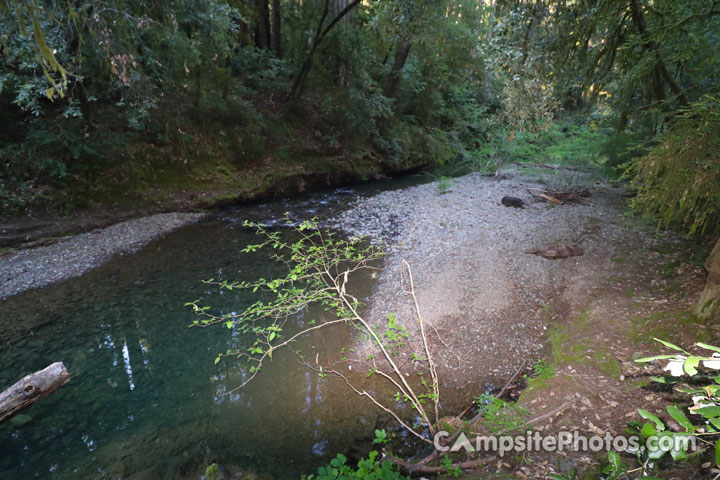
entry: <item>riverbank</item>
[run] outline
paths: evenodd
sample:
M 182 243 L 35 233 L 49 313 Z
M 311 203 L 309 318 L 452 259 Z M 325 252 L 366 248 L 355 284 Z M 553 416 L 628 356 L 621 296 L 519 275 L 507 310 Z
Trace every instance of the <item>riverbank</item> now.
M 637 219 L 624 216 L 625 191 L 590 172 L 528 172 L 522 167 L 510 167 L 494 177 L 473 174 L 453 180 L 450 185 L 435 183 L 360 199 L 334 221 L 336 227 L 350 234 L 384 238 L 391 247 L 365 315 L 382 331 L 390 313 L 411 333 L 407 350 L 397 362 L 412 372 L 417 362 L 407 361 L 421 346 L 419 328 L 413 319 L 411 301 L 401 279 L 403 260 L 411 266 L 417 295 L 443 390 L 460 401 L 455 405 L 443 404 L 445 415 L 454 415 L 472 403 L 476 395 L 497 391 L 519 371 L 522 393 L 516 391 L 517 404 L 528 415 L 504 420 L 522 422 L 533 418 L 533 428 L 551 435 L 560 431 L 577 431 L 583 435 L 622 434 L 630 420 L 639 420 L 638 407 L 660 412 L 674 400 L 671 393 L 648 388 L 649 376 L 658 374 L 656 367 L 635 364 L 635 358 L 661 352 L 654 336 L 686 346 L 700 339 L 713 342 L 720 338 L 719 328 L 699 322 L 689 314 L 704 284 L 703 252 L 695 252 L 682 239 L 641 226 Z M 565 473 L 573 467 L 588 471 L 605 460 L 589 452 L 534 452 L 518 463 L 511 459 L 477 470 L 483 474 L 494 471 L 516 474 L 522 478 L 545 478 L 548 473 Z M 530 189 L 578 187 L 590 188 L 590 197 L 579 203 L 560 204 L 533 200 Z M 551 259 L 526 252 L 553 245 L 564 245 L 579 249 L 581 255 Z M 521 197 L 527 203 L 522 210 L 503 206 L 499 200 L 506 195 Z M 468 429 L 489 434 L 491 426 L 482 418 Z
M 402 261 L 406 261 L 412 269 L 421 311 L 425 319 L 433 324 L 439 335 L 433 339 L 446 383 L 458 387 L 488 383 L 502 386 L 523 364 L 530 365 L 541 358 L 548 326 L 542 319 L 543 309 L 561 294 L 572 279 L 594 269 L 608 254 L 608 243 L 615 241 L 621 244 L 622 228 L 616 221 L 622 201 L 620 189 L 602 181 L 594 185 L 593 197 L 586 202 L 561 206 L 536 200 L 527 192 L 547 188 L 544 178 L 527 176 L 518 168 L 507 168 L 498 176 L 472 174 L 452 180 L 448 185 L 434 183 L 397 191 L 390 191 L 359 201 L 334 220 L 335 227 L 352 235 L 365 235 L 390 242 L 390 252 L 375 295 L 370 302 L 368 316 L 377 325 L 386 324 L 385 316 L 392 312 L 413 335 L 416 346 L 420 339 L 401 280 Z M 585 254 L 553 261 L 524 251 L 553 244 L 579 245 Z M 525 208 L 507 208 L 499 201 L 506 195 L 524 198 Z M 593 176 L 585 173 L 583 183 L 596 183 Z M 443 345 L 452 345 L 452 353 Z M 550 176 L 556 182 L 560 177 Z
M 164 213 L 125 221 L 103 229 L 98 229 L 87 233 L 59 239 L 50 244 L 6 253 L 0 257 L 0 298 L 4 298 L 32 288 L 36 288 L 81 275 L 87 271 L 102 264 L 114 256 L 137 251 L 152 240 L 203 217 L 203 213 Z
M 121 178 L 98 187 L 99 192 L 83 192 L 63 201 L 62 215 L 57 207 L 29 208 L 24 214 L 8 218 L 0 215 L 0 252 L 4 249 L 32 247 L 67 235 L 84 233 L 135 218 L 170 212 L 200 212 L 238 205 L 254 203 L 347 185 L 359 184 L 417 171 L 424 163 L 408 162 L 391 166 L 375 157 L 359 158 L 335 156 L 316 153 L 295 159 L 269 158 L 260 165 L 244 167 L 234 165 L 221 155 L 189 167 L 179 175 L 168 166 L 154 170 L 149 180 L 129 180 Z

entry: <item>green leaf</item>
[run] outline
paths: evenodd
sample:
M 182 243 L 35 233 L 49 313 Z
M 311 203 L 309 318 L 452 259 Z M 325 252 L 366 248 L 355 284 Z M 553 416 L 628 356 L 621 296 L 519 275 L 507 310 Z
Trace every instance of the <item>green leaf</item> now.
M 347 458 L 343 455 L 338 453 L 337 457 L 332 460 L 331 460 L 330 464 L 332 467 L 339 468 L 346 464 Z
M 687 452 L 689 445 L 691 434 L 682 432 L 684 433 L 676 433 L 673 438 L 673 447 L 670 452 L 673 459 L 676 460 L 683 460 L 687 459 Z
M 608 460 L 615 470 L 616 471 L 620 469 L 621 467 L 621 459 L 619 453 L 615 452 L 609 452 L 608 455 Z
M 655 356 L 647 357 L 640 358 L 635 360 L 636 363 L 643 363 L 650 362 L 656 360 L 662 360 L 675 358 L 678 356 L 676 355 L 659 355 Z
M 699 342 L 695 344 L 699 347 L 710 350 L 720 353 L 720 347 L 713 346 L 711 345 L 700 342 Z
M 667 452 L 668 451 L 658 448 L 656 449 L 648 452 L 648 458 L 653 459 L 658 459 L 664 456 Z
M 687 460 L 687 454 L 684 450 L 680 449 L 671 449 L 670 453 L 671 453 L 672 458 L 677 461 Z
M 642 428 L 641 431 L 641 435 L 646 438 L 648 438 L 652 436 L 657 435 L 658 431 L 655 428 L 651 423 L 645 423 Z
M 269 335 L 268 340 L 269 342 L 273 342 L 271 341 L 275 338 L 276 334 L 274 331 Z
M 697 367 L 703 358 L 695 356 L 689 356 L 683 364 L 683 368 L 688 375 L 693 376 L 697 374 Z
M 664 431 L 665 427 L 664 423 L 656 416 L 648 411 L 643 409 L 639 409 L 638 411 L 641 417 L 651 421 L 655 424 L 656 429 L 659 431 Z
M 720 431 L 720 418 L 716 417 L 709 420 L 710 426 L 716 431 Z
M 656 341 L 662 344 L 667 347 L 684 353 L 688 355 L 690 355 L 688 352 L 677 346 L 671 343 L 657 338 L 652 338 Z
M 675 388 L 677 391 L 691 395 L 703 395 L 705 394 L 704 390 L 680 386 L 679 386 Z
M 715 459 L 716 465 L 720 467 L 720 440 L 719 438 L 716 442 L 715 449 Z
M 692 424 L 687 417 L 680 409 L 673 405 L 667 407 L 667 411 L 671 417 L 683 427 L 690 432 L 694 428 Z
M 218 364 L 219 363 L 221 359 L 219 355 L 218 357 L 215 358 L 214 364 Z
M 707 406 L 709 407 L 704 407 L 693 411 L 699 414 L 706 418 L 714 418 L 720 416 L 720 406 Z

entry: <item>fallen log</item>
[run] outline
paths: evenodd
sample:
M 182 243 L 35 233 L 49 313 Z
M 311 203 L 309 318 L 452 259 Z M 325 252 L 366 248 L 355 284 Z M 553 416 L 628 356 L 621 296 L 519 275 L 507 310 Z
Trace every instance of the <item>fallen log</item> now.
M 67 370 L 62 362 L 57 362 L 52 364 L 44 369 L 26 376 L 4 391 L 0 395 L 0 424 L 4 422 L 42 398 L 57 390 L 69 381 L 70 377 Z

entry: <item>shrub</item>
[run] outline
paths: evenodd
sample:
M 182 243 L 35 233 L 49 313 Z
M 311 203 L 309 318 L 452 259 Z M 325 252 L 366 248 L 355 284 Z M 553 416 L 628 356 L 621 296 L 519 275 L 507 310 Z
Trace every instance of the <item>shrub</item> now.
M 703 234 L 716 234 L 720 232 L 720 128 L 720 103 L 716 97 L 707 96 L 681 113 L 668 130 L 659 136 L 657 145 L 645 155 L 638 158 L 630 164 L 626 173 L 631 179 L 638 193 L 631 204 L 642 213 L 658 215 L 658 226 L 684 229 L 688 236 Z
M 394 469 L 392 463 L 388 461 L 381 462 L 377 457 L 378 451 L 371 451 L 367 459 L 361 459 L 358 463 L 356 470 L 347 465 L 347 459 L 344 455 L 340 454 L 330 462 L 330 466 L 323 466 L 318 469 L 318 476 L 311 475 L 302 478 L 306 480 L 330 480 L 337 479 L 348 480 L 352 479 L 391 480 L 400 480 L 408 478 L 402 475 Z

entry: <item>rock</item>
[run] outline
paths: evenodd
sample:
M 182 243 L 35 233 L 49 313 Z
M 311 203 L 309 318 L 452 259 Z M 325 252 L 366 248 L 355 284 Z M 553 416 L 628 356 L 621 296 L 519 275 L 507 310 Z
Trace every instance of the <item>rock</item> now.
M 522 208 L 525 204 L 525 202 L 521 199 L 516 197 L 508 196 L 504 196 L 501 200 L 502 205 L 507 206 L 505 207 Z

